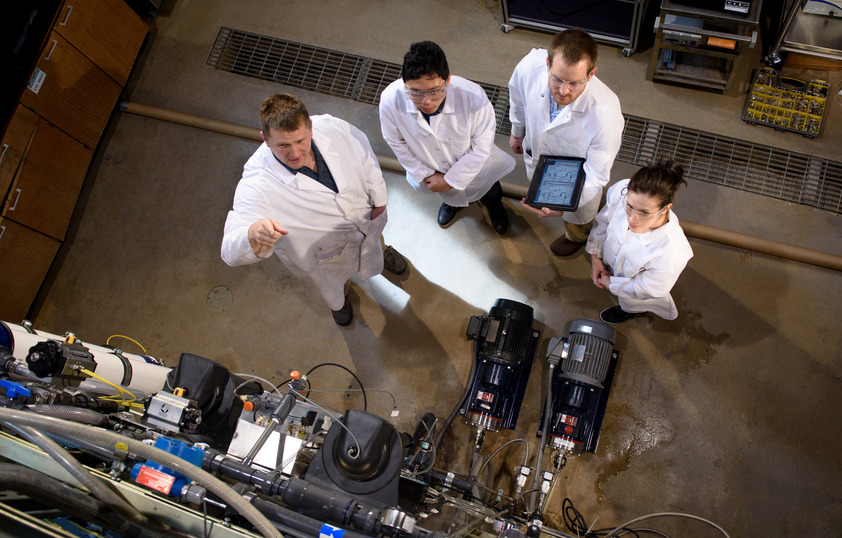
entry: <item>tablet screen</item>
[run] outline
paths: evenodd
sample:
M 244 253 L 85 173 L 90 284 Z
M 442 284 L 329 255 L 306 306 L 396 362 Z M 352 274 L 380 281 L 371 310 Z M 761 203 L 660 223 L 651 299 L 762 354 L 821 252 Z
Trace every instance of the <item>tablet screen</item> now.
M 574 210 L 578 207 L 578 200 L 585 175 L 583 168 L 584 159 L 578 158 L 542 156 L 530 189 L 529 203 L 536 207 L 546 207 L 555 209 Z

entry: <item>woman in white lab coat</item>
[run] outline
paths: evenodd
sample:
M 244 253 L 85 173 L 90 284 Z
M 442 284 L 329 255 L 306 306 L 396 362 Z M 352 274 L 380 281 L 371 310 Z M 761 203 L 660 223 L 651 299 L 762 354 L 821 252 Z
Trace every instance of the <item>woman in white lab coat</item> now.
M 618 297 L 619 305 L 601 311 L 600 318 L 607 323 L 620 323 L 648 311 L 668 320 L 676 319 L 678 312 L 670 292 L 693 253 L 675 214 L 672 210 L 674 195 L 679 185 L 686 182 L 683 178 L 683 168 L 673 161 L 661 161 L 654 165 L 641 168 L 632 178 L 621 181 L 609 188 L 606 199 L 606 204 L 597 216 L 585 249 L 592 257 L 591 279 L 597 287 L 608 289 Z

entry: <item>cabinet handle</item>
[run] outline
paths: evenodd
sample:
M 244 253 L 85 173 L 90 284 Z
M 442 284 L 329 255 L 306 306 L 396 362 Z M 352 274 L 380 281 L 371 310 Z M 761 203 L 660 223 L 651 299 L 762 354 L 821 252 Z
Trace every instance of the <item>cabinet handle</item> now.
M 49 61 L 57 45 L 57 40 L 53 40 L 52 42 L 52 46 L 49 53 L 47 55 L 44 59 L 44 61 Z
M 73 9 L 73 5 L 68 5 L 68 10 L 64 20 L 60 23 L 60 26 L 66 26 L 67 23 L 71 13 Z
M 17 189 L 16 190 L 16 194 L 17 193 L 14 204 L 9 208 L 9 211 L 14 211 L 16 208 L 17 204 L 18 204 L 21 193 L 21 189 L 19 188 Z
M 0 238 L 1 240 L 5 232 L 6 228 L 5 226 L 0 226 Z
M 4 157 L 9 148 L 9 144 L 3 144 L 3 147 L 2 154 L 0 154 L 0 164 L 1 166 Z

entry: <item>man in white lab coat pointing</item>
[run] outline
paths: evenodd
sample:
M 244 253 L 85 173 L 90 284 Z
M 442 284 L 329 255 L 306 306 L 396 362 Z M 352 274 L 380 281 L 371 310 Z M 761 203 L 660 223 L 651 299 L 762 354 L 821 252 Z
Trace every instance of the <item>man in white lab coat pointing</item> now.
M 580 30 L 565 30 L 555 35 L 548 49 L 534 49 L 517 65 L 509 82 L 511 132 L 510 145 L 515 153 L 524 154 L 527 176 L 531 178 L 540 155 L 584 157 L 586 177 L 577 211 L 564 213 L 546 208 L 536 209 L 521 202 L 525 208 L 542 217 L 563 216 L 566 233 L 552 243 L 551 251 L 558 256 L 571 256 L 585 244 L 599 206 L 602 190 L 610 180 L 610 171 L 621 144 L 624 123 L 619 100 L 612 90 L 596 77 L 597 45 L 591 36 Z
M 235 193 L 233 207 L 226 220 L 221 252 L 224 262 L 233 266 L 254 263 L 275 253 L 292 272 L 308 275 L 332 311 L 335 322 L 340 325 L 351 324 L 353 313 L 345 292 L 345 283 L 359 272 L 362 280 L 381 273 L 384 268 L 399 275 L 407 269 L 406 261 L 392 247 L 387 247 L 385 257 L 381 245 L 381 233 L 387 221 L 386 207 L 387 199 L 386 186 L 376 158 L 365 135 L 343 120 L 327 115 L 310 117 L 304 104 L 293 95 L 279 94 L 266 99 L 261 106 L 259 117 L 264 142 L 247 162 Z
M 493 230 L 500 236 L 507 234 L 509 224 L 508 216 L 502 202 L 502 190 L 499 180 L 514 168 L 514 159 L 494 145 L 496 127 L 495 112 L 484 90 L 475 83 L 457 76 L 451 76 L 445 54 L 436 43 L 426 41 L 412 44 L 405 56 L 400 79 L 393 82 L 382 92 L 379 105 L 382 135 L 406 171 L 407 180 L 413 188 L 433 191 L 443 200 L 436 219 L 442 228 L 450 226 L 458 210 L 476 200 L 487 209 Z

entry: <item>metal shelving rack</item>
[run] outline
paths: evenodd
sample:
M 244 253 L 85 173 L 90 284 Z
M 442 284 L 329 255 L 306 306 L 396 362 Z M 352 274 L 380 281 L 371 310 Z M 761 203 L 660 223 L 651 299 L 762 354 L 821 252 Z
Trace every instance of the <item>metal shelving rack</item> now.
M 647 77 L 651 80 L 678 83 L 723 91 L 730 88 L 747 49 L 751 49 L 757 44 L 758 26 L 761 4 L 759 0 L 752 3 L 748 14 L 730 13 L 674 4 L 667 0 L 663 0 L 655 25 L 656 36 Z M 731 44 L 733 49 L 726 48 L 722 43 Z M 720 45 L 713 45 L 719 39 Z

